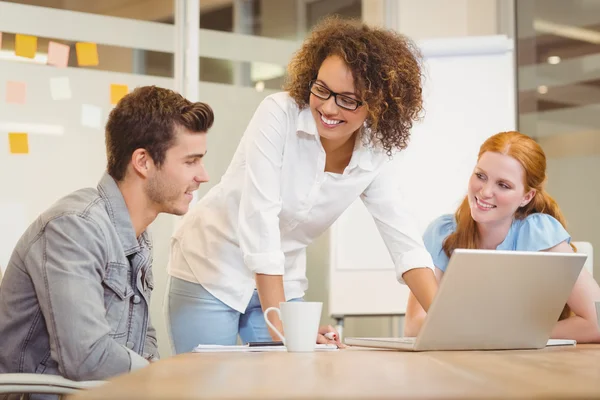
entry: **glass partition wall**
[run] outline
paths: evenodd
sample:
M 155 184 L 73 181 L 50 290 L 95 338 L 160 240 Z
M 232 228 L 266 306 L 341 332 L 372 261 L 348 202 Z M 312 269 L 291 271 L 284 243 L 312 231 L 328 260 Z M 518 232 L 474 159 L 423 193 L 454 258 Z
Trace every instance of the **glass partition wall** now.
M 0 169 L 0 179 L 5 189 L 0 194 L 0 268 L 4 268 L 14 245 L 27 225 L 41 212 L 59 198 L 78 188 L 95 187 L 105 168 L 104 126 L 107 116 L 120 97 L 138 86 L 155 85 L 175 89 L 180 76 L 175 64 L 185 50 L 177 35 L 184 22 L 180 10 L 188 0 L 106 0 L 100 1 L 62 0 L 12 0 L 0 2 Z M 199 4 L 199 15 L 186 18 L 202 28 L 194 32 L 199 60 L 198 93 L 189 97 L 210 103 L 215 113 L 215 123 L 208 137 L 209 155 L 205 161 L 212 180 L 199 188 L 200 196 L 220 180 L 256 107 L 264 97 L 281 89 L 285 74 L 285 66 L 310 27 L 323 16 L 334 13 L 349 17 L 360 17 L 361 0 L 201 0 Z M 154 268 L 155 286 L 151 309 L 152 318 L 158 334 L 161 353 L 165 356 L 171 354 L 162 307 L 167 278 L 166 273 L 170 236 L 177 222 L 173 216 L 162 215 L 149 227 L 154 240 Z M 316 282 L 313 298 L 324 299 L 327 289 Z M 316 260 L 327 260 L 325 249 L 317 251 Z M 314 269 L 328 268 L 315 260 Z
M 569 230 L 574 240 L 591 242 L 598 255 L 600 251 L 600 168 L 600 1 L 586 0 L 516 0 L 516 7 L 519 125 L 521 131 L 537 139 L 548 157 L 548 191 L 556 199 L 567 219 Z M 600 279 L 599 257 L 596 257 L 595 278 Z

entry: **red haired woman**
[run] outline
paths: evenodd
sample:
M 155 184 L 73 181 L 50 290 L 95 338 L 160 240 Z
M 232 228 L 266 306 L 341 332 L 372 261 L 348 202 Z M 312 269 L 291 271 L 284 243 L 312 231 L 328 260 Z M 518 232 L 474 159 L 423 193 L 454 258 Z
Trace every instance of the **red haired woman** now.
M 496 134 L 485 141 L 480 149 L 477 164 L 469 181 L 467 195 L 454 215 L 444 215 L 433 221 L 424 233 L 424 242 L 434 261 L 438 281 L 442 278 L 452 252 L 457 248 L 534 251 L 573 252 L 570 235 L 566 230 L 565 220 L 556 202 L 544 189 L 546 178 L 546 157 L 540 146 L 530 137 L 514 131 Z M 551 337 L 575 339 L 579 342 L 600 342 L 600 329 L 597 322 L 594 301 L 600 301 L 600 288 L 588 271 L 584 269 L 577 280 L 563 312 L 552 333 Z M 406 316 L 405 335 L 415 337 L 426 314 L 411 294 Z

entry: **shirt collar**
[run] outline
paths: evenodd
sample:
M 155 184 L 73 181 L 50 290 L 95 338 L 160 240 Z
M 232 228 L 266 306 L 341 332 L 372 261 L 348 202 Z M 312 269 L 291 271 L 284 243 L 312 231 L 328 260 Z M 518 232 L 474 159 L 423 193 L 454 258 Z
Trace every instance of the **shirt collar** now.
M 373 171 L 375 167 L 374 162 L 374 158 L 379 158 L 382 154 L 385 155 L 385 153 L 374 148 L 368 144 L 365 145 L 364 140 L 365 131 L 363 131 L 356 139 L 351 160 L 348 166 L 348 170 L 358 167 L 366 171 Z M 316 123 L 309 107 L 306 107 L 300 111 L 297 124 L 297 133 L 301 132 L 319 138 Z
M 374 153 L 372 147 L 370 147 L 364 143 L 365 138 L 364 136 L 364 132 L 360 132 L 362 133 L 356 137 L 355 144 L 352 157 L 348 167 L 349 171 L 350 170 L 357 167 L 357 166 L 366 171 L 373 171 L 374 167 L 373 162 Z
M 309 107 L 305 107 L 300 111 L 297 124 L 297 133 L 302 132 L 313 136 L 318 137 L 318 133 L 315 120 L 314 119 L 311 111 Z
M 106 208 L 110 219 L 121 241 L 126 256 L 139 252 L 144 247 L 150 248 L 151 244 L 147 233 L 145 230 L 140 237 L 139 242 L 136 237 L 135 232 L 131 218 L 123 196 L 115 180 L 106 171 L 99 182 L 97 187 L 101 197 L 105 200 Z

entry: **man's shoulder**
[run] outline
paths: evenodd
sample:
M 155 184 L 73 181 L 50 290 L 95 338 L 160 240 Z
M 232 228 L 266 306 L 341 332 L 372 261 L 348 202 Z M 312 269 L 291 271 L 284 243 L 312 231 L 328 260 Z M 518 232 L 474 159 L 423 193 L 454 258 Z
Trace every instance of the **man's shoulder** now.
M 104 199 L 100 194 L 96 188 L 83 188 L 67 195 L 59 199 L 43 212 L 40 215 L 30 228 L 38 232 L 43 232 L 48 224 L 58 220 L 66 222 L 71 221 L 86 222 L 99 228 L 110 224 L 110 219 Z
M 53 242 L 64 240 L 69 241 L 71 237 L 83 244 L 98 240 L 104 244 L 110 228 L 110 219 L 104 200 L 100 195 L 97 189 L 91 188 L 84 188 L 71 193 L 55 202 L 35 219 L 22 235 L 15 247 L 15 252 L 18 256 L 16 260 L 37 254 L 42 251 L 37 244 L 41 238 L 52 239 Z
M 71 217 L 75 218 L 79 217 L 87 219 L 98 219 L 108 218 L 108 214 L 103 199 L 96 188 L 84 188 L 69 194 L 58 200 L 40 215 L 40 219 L 46 223 L 54 219 L 62 217 Z

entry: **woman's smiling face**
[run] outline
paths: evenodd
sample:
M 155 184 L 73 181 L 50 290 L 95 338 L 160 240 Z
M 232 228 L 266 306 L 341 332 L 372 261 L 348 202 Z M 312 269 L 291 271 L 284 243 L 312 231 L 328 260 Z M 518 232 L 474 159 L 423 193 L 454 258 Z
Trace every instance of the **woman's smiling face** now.
M 352 103 L 352 99 L 361 102 L 355 88 L 353 75 L 343 59 L 335 54 L 326 58 L 321 65 L 313 87 L 312 92 L 317 91 L 326 95 L 328 91 L 335 92 L 338 97 L 337 103 L 333 94 L 326 101 L 311 92 L 309 104 L 320 137 L 332 141 L 346 141 L 363 125 L 368 113 L 367 107 L 364 103 L 352 111 L 339 106 L 338 104 Z
M 529 203 L 535 195 L 535 189 L 526 193 L 524 180 L 525 176 L 525 171 L 522 165 L 513 157 L 500 153 L 487 151 L 481 156 L 469 181 L 468 190 L 468 197 L 472 218 L 479 223 L 495 223 L 509 219 L 512 220 L 517 209 Z

